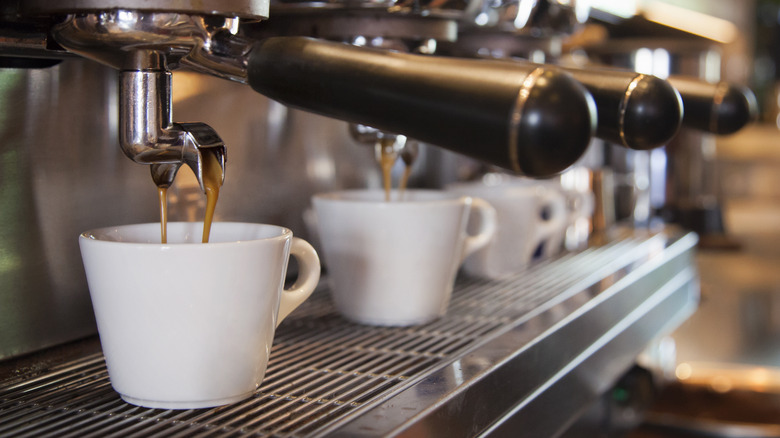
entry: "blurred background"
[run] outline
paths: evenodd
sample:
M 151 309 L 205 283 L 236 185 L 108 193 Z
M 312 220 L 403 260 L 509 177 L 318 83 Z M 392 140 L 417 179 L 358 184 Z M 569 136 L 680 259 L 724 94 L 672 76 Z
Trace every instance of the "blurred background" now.
M 767 0 L 746 1 L 679 0 L 634 2 L 637 7 L 650 11 L 663 11 L 668 5 L 725 20 L 723 29 L 715 33 L 722 38 L 716 49 L 722 55 L 720 72 L 723 80 L 744 84 L 756 92 L 760 110 L 759 120 L 736 134 L 703 140 L 701 152 L 707 176 L 700 180 L 710 188 L 702 187 L 698 194 L 707 193 L 708 199 L 698 199 L 701 204 L 718 205 L 721 212 L 719 224 L 696 221 L 701 237 L 697 258 L 701 279 L 701 303 L 697 312 L 673 334 L 677 357 L 675 376 L 679 383 L 668 388 L 646 419 L 645 425 L 631 436 L 780 436 L 780 274 L 780 81 L 780 2 Z M 687 13 L 679 16 L 682 26 L 696 27 L 696 14 Z M 666 50 L 684 49 L 685 42 L 670 43 Z M 613 2 L 617 8 L 632 2 Z M 715 26 L 704 26 L 703 31 L 714 31 Z M 733 23 L 736 32 L 728 30 Z

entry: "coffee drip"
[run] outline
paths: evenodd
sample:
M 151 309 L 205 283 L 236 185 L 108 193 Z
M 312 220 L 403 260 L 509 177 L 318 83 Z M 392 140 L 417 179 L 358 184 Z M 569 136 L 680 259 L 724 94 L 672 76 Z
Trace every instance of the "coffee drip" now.
M 203 184 L 207 199 L 207 203 L 204 221 L 202 240 L 203 243 L 208 243 L 210 234 L 210 231 L 219 194 L 223 179 L 222 169 L 220 165 L 220 161 L 216 153 L 207 149 L 203 153 Z
M 418 154 L 418 147 L 416 142 L 407 140 L 405 136 L 399 135 L 397 136 L 385 136 L 378 139 L 376 145 L 376 156 L 382 172 L 383 185 L 385 193 L 385 201 L 389 202 L 391 200 L 392 180 L 392 169 L 400 156 L 404 165 L 404 170 L 399 181 L 399 199 L 403 199 L 413 164 Z
M 398 149 L 395 147 L 396 143 L 395 138 L 381 138 L 377 144 L 377 157 L 382 173 L 383 185 L 385 192 L 385 201 L 389 202 L 392 185 L 392 177 L 391 172 L 394 165 L 397 160 L 399 153 Z
M 400 156 L 405 166 L 399 185 L 399 190 L 402 196 L 407 186 L 411 172 L 413 163 L 415 162 L 419 152 L 417 141 L 408 141 L 402 149 L 401 148 Z
M 158 187 L 158 192 L 160 212 L 161 232 L 161 244 L 167 244 L 167 187 Z
M 206 197 L 206 212 L 205 210 L 202 238 L 202 243 L 208 243 L 212 224 L 221 186 L 223 181 L 223 170 L 221 165 L 220 156 L 221 150 L 214 148 L 204 148 L 201 153 L 203 158 L 201 163 L 203 176 L 202 182 Z M 158 192 L 160 211 L 161 233 L 161 243 L 167 243 L 167 186 L 162 186 L 158 185 Z

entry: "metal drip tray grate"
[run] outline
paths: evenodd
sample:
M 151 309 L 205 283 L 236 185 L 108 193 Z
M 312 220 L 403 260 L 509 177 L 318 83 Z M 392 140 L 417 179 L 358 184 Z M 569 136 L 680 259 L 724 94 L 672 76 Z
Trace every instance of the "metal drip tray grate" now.
M 511 330 L 523 329 L 528 342 L 539 332 L 559 323 L 641 266 L 651 262 L 668 248 L 670 238 L 663 234 L 643 236 L 631 236 L 606 246 L 564 256 L 554 261 L 533 266 L 519 276 L 499 282 L 466 278 L 458 279 L 447 315 L 427 325 L 405 328 L 371 327 L 346 322 L 335 311 L 323 286 L 278 328 L 265 379 L 254 397 L 236 404 L 212 409 L 186 410 L 158 410 L 137 407 L 123 402 L 111 388 L 102 355 L 95 354 L 52 367 L 45 372 L 26 380 L 10 379 L 0 385 L 0 436 L 102 437 L 107 435 L 185 437 L 228 436 L 313 436 L 339 432 L 339 428 L 407 390 L 417 388 L 426 380 L 466 354 L 477 350 Z M 401 406 L 411 417 L 424 409 L 419 406 Z

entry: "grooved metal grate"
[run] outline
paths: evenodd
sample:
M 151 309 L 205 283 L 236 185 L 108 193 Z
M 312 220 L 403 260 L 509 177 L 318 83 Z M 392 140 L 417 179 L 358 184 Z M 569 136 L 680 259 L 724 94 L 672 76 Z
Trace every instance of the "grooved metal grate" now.
M 184 437 L 311 436 L 347 420 L 369 406 L 384 400 L 482 342 L 499 334 L 507 324 L 525 319 L 606 278 L 619 276 L 621 271 L 634 264 L 643 262 L 663 247 L 667 237 L 657 236 L 633 237 L 533 266 L 518 276 L 502 281 L 492 281 L 462 277 L 458 279 L 447 315 L 427 325 L 404 328 L 373 327 L 348 323 L 337 315 L 323 286 L 278 328 L 265 380 L 253 397 L 240 403 L 217 408 L 192 410 L 165 410 L 141 408 L 125 403 L 111 388 L 102 355 L 95 354 L 54 367 L 42 375 L 20 382 L 0 383 L 0 436 L 102 437 L 112 435 L 131 437 Z

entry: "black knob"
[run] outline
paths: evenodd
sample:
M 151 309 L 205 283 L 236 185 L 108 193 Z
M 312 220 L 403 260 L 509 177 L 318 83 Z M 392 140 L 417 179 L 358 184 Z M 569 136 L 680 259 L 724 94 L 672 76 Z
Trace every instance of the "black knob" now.
M 403 135 L 446 148 L 513 171 L 531 176 L 548 176 L 560 172 L 575 162 L 585 150 L 595 130 L 596 112 L 592 98 L 582 85 L 558 69 L 538 64 L 451 58 L 393 52 L 299 37 L 273 37 L 256 43 L 249 55 L 248 82 L 256 91 L 289 106 Z
M 721 135 L 734 133 L 756 118 L 758 113 L 758 107 L 755 95 L 749 89 L 724 82 L 710 83 L 694 78 L 675 76 L 669 78 L 669 81 L 681 94 L 685 110 L 683 125 L 695 129 Z
M 594 98 L 598 111 L 597 137 L 632 149 L 645 150 L 665 145 L 678 133 L 683 117 L 683 106 L 681 96 L 670 83 L 655 76 L 620 70 L 600 69 L 568 69 L 564 69 L 584 85 Z

